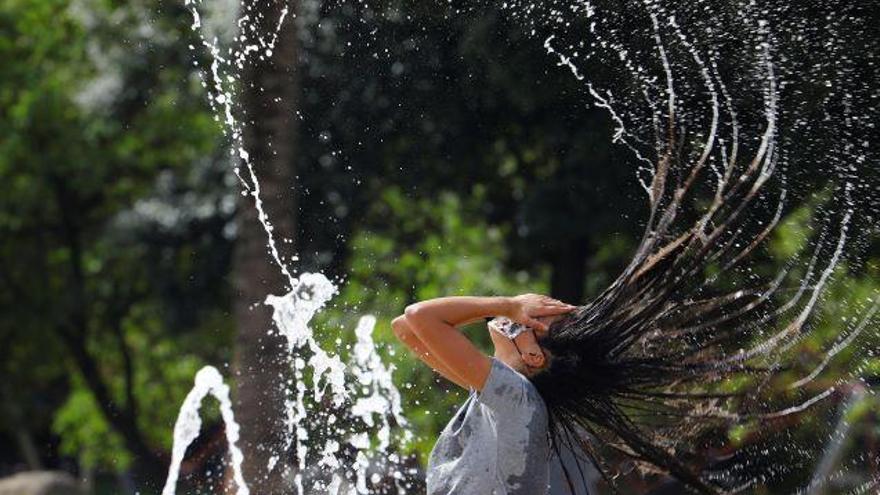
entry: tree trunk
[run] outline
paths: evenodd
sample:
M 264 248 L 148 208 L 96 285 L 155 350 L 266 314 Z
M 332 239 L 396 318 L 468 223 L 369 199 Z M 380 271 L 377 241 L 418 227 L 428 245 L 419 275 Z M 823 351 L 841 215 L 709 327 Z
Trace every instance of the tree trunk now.
M 583 304 L 584 290 L 586 275 L 586 264 L 588 257 L 589 242 L 587 238 L 580 237 L 561 244 L 553 254 L 551 277 L 551 296 L 568 303 L 575 304 Z
M 243 471 L 252 493 L 266 494 L 287 493 L 283 475 L 290 462 L 284 452 L 277 452 L 281 445 L 284 415 L 284 378 L 290 375 L 282 340 L 272 329 L 271 310 L 261 303 L 268 294 L 282 295 L 286 290 L 286 280 L 268 253 L 266 233 L 259 222 L 252 197 L 243 197 L 238 210 L 238 233 L 233 260 L 234 310 L 237 328 L 234 369 L 237 383 L 235 413 L 241 427 L 241 447 L 244 454 Z M 296 32 L 291 3 L 289 12 L 282 25 L 273 54 L 264 60 L 254 59 L 244 74 L 242 101 L 245 146 L 250 156 L 260 183 L 263 206 L 274 228 L 273 233 L 283 255 L 294 247 L 285 240 L 294 238 L 296 223 L 296 199 L 293 187 L 297 126 L 295 111 L 298 101 Z M 243 4 L 259 29 L 257 36 L 270 41 L 286 2 L 269 0 Z M 281 458 L 271 471 L 267 468 L 273 454 Z
M 29 470 L 40 470 L 44 468 L 37 448 L 29 428 L 24 419 L 24 414 L 17 399 L 7 392 L 5 386 L 0 385 L 0 416 L 12 432 L 18 445 L 19 451 Z

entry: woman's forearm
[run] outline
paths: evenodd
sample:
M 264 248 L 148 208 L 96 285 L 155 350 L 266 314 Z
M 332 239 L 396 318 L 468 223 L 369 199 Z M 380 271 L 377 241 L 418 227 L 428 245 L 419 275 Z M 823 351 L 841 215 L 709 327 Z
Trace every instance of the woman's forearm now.
M 457 326 L 486 317 L 506 315 L 511 311 L 512 302 L 510 297 L 453 296 L 426 300 L 410 305 L 406 308 L 405 313 L 409 318 L 422 319 L 428 318 L 438 320 L 452 326 Z
M 398 339 L 412 351 L 416 356 L 420 360 L 448 380 L 464 388 L 468 388 L 466 381 L 453 370 L 449 368 L 432 354 L 421 340 L 412 330 L 407 321 L 405 316 L 399 316 L 392 321 L 392 329 Z

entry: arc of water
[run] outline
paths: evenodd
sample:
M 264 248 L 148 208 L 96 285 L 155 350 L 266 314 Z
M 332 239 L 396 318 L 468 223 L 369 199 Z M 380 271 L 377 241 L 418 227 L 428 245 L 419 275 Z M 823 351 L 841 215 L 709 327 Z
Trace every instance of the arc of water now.
M 822 360 L 809 374 L 793 383 L 788 386 L 789 389 L 794 389 L 802 387 L 820 375 L 837 354 L 848 347 L 862 332 L 872 321 L 880 306 L 880 299 L 876 299 L 871 307 L 858 325 L 849 334 L 842 338 L 827 352 Z
M 248 43 L 248 37 L 253 30 L 248 29 L 249 14 L 243 14 L 238 21 L 240 31 L 239 40 L 244 49 L 230 49 L 231 60 L 223 57 L 217 40 L 208 41 L 200 31 L 202 24 L 198 8 L 199 0 L 185 0 L 185 5 L 193 17 L 192 28 L 199 32 L 203 46 L 208 49 L 212 57 L 210 74 L 213 87 L 217 94 L 208 99 L 216 113 L 216 105 L 222 105 L 224 120 L 223 130 L 231 140 L 234 148 L 231 152 L 237 155 L 245 166 L 249 180 L 245 179 L 237 165 L 234 170 L 244 190 L 241 194 L 251 196 L 261 224 L 267 236 L 267 245 L 274 261 L 291 286 L 295 284 L 295 278 L 282 258 L 278 248 L 271 221 L 263 206 L 259 181 L 252 161 L 249 154 L 245 148 L 241 122 L 235 117 L 234 106 L 235 98 L 234 89 L 227 87 L 236 79 L 233 73 L 235 68 L 242 69 L 249 54 L 257 51 L 258 44 L 264 48 L 266 56 L 270 57 L 278 38 L 278 34 L 289 11 L 288 6 L 283 8 L 271 39 L 268 43 L 258 37 L 257 44 Z M 290 261 L 297 261 L 295 255 Z
M 211 366 L 205 366 L 196 374 L 194 386 L 185 399 L 178 416 L 174 429 L 174 441 L 172 453 L 172 458 L 165 484 L 162 491 L 162 495 L 174 495 L 179 475 L 180 466 L 189 445 L 198 437 L 202 422 L 199 413 L 204 398 L 210 395 L 216 398 L 220 403 L 220 410 L 225 426 L 225 433 L 231 458 L 237 495 L 249 495 L 250 491 L 244 480 L 241 469 L 243 455 L 237 444 L 239 437 L 239 425 L 235 420 L 229 394 L 229 387 L 224 383 L 221 375 L 217 369 Z
M 627 131 L 623 118 L 616 112 L 610 101 L 611 99 L 610 92 L 605 96 L 601 95 L 595 88 L 591 82 L 587 81 L 585 83 L 589 93 L 594 100 L 596 107 L 604 109 L 608 112 L 610 117 L 615 124 L 615 130 L 611 141 L 621 143 L 628 147 L 634 154 L 640 162 L 647 164 L 648 169 L 653 167 L 653 162 L 642 154 L 628 139 L 629 135 Z M 544 48 L 549 55 L 555 55 L 559 60 L 559 65 L 569 68 L 575 78 L 580 81 L 584 81 L 585 77 L 580 72 L 578 68 L 573 62 L 571 58 L 552 46 L 552 42 L 556 37 L 552 35 L 545 39 L 544 44 Z M 647 189 L 647 186 L 640 177 L 643 186 Z

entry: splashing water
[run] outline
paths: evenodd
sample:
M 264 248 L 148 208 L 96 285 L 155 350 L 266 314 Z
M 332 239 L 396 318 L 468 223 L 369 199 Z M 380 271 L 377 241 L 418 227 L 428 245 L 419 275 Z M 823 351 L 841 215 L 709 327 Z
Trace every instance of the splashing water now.
M 402 457 L 385 452 L 393 441 L 403 444 L 413 439 L 400 405 L 400 396 L 391 378 L 392 370 L 382 362 L 372 338 L 376 318 L 368 315 L 361 318 L 355 330 L 357 339 L 352 362 L 346 363 L 338 356 L 327 352 L 319 345 L 308 323 L 337 291 L 333 283 L 321 273 L 303 273 L 295 277 L 280 256 L 270 219 L 263 208 L 260 185 L 252 160 L 244 146 L 242 124 L 235 116 L 237 70 L 241 70 L 254 57 L 271 57 L 280 29 L 288 14 L 288 7 L 283 9 L 274 34 L 267 40 L 259 37 L 249 38 L 255 30 L 248 28 L 253 20 L 246 12 L 238 20 L 240 48 L 221 49 L 216 39 L 209 41 L 201 33 L 202 24 L 197 0 L 186 0 L 185 4 L 193 15 L 192 28 L 202 35 L 202 43 L 212 56 L 209 74 L 212 87 L 209 93 L 210 104 L 216 115 L 222 116 L 225 130 L 244 169 L 237 166 L 234 171 L 244 190 L 241 194 L 251 196 L 267 238 L 267 245 L 272 258 L 289 283 L 290 291 L 283 296 L 267 295 L 265 303 L 273 308 L 273 321 L 277 330 L 286 340 L 287 358 L 294 371 L 294 387 L 285 402 L 285 435 L 281 445 L 271 446 L 276 453 L 269 458 L 268 471 L 274 469 L 282 454 L 293 448 L 299 462 L 293 480 L 297 494 L 304 495 L 306 476 L 311 474 L 309 492 L 365 494 L 370 492 L 369 482 L 376 484 L 379 480 L 375 472 L 368 481 L 369 469 L 391 474 L 399 493 L 405 493 L 407 473 L 402 466 Z M 234 418 L 228 395 L 228 388 L 215 368 L 208 366 L 198 372 L 194 387 L 181 408 L 174 433 L 173 457 L 162 495 L 173 495 L 185 449 L 198 435 L 201 422 L 198 413 L 201 401 L 208 393 L 220 399 L 238 495 L 247 495 L 249 490 L 241 473 L 242 454 L 236 445 L 239 427 Z M 313 436 L 305 424 L 310 412 L 306 401 L 320 402 L 328 392 L 334 412 L 323 412 L 323 445 L 318 462 L 312 466 L 307 465 Z M 353 468 L 355 475 L 354 486 L 346 488 L 341 471 L 345 466 L 342 459 L 343 442 L 357 450 Z M 322 469 L 329 469 L 333 477 L 326 481 Z M 303 353 L 310 355 L 307 362 L 302 357 Z

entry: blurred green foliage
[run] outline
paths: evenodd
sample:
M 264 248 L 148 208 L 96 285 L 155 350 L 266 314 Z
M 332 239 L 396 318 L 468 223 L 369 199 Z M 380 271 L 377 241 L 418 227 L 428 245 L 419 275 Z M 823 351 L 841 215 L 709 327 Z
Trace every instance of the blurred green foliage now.
M 222 242 L 223 214 L 219 205 L 225 192 L 203 195 L 190 207 L 210 210 L 210 217 L 178 212 L 179 206 L 161 205 L 160 196 L 184 197 L 197 195 L 188 184 L 170 184 L 170 177 L 221 178 L 222 135 L 206 105 L 200 84 L 188 67 L 162 62 L 177 55 L 138 43 L 136 37 L 152 38 L 143 28 L 161 29 L 161 23 L 146 24 L 140 4 L 123 8 L 110 2 L 12 1 L 0 5 L 0 58 L 6 61 L 0 69 L 0 179 L 5 187 L 0 203 L 0 268 L 2 272 L 0 369 L 9 379 L 2 386 L 2 399 L 6 404 L 3 427 L 33 432 L 27 443 L 57 445 L 58 453 L 76 459 L 85 468 L 128 470 L 133 447 L 142 449 L 137 455 L 170 449 L 169 433 L 180 402 L 200 364 L 228 356 L 230 322 L 223 318 L 224 307 L 187 307 L 201 300 L 224 300 L 223 285 L 204 292 L 190 283 L 194 273 L 216 267 L 228 254 L 229 242 Z M 172 51 L 185 53 L 175 39 Z M 213 246 L 217 254 L 199 257 Z

